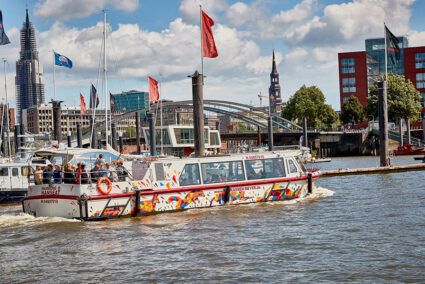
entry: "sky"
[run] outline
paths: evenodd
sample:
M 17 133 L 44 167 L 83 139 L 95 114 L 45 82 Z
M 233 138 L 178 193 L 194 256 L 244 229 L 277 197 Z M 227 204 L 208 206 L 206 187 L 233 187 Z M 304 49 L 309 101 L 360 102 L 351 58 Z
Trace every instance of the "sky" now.
M 11 43 L 0 47 L 0 57 L 7 59 L 7 86 L 9 103 L 15 107 L 15 66 L 20 50 L 20 30 L 25 20 L 25 9 L 28 5 L 30 20 L 35 27 L 39 58 L 44 68 L 46 102 L 54 97 L 52 49 L 74 61 L 72 69 L 56 66 L 56 96 L 68 105 L 79 105 L 79 93 L 83 94 L 88 103 L 90 83 L 96 85 L 101 96 L 101 104 L 104 104 L 103 74 L 101 60 L 103 29 L 103 10 L 107 11 L 107 47 L 108 91 L 115 93 L 132 90 L 148 91 L 148 75 L 161 82 L 160 92 L 163 99 L 176 100 L 186 100 L 192 98 L 191 79 L 187 76 L 201 70 L 201 50 L 199 20 L 199 4 L 214 21 L 213 32 L 218 52 L 218 58 L 204 58 L 204 98 L 260 105 L 259 94 L 268 95 L 272 62 L 272 51 L 275 50 L 283 101 L 287 101 L 302 85 L 319 87 L 325 95 L 326 102 L 339 111 L 338 52 L 364 51 L 364 39 L 384 36 L 384 21 L 395 35 L 408 37 L 409 46 L 425 46 L 425 0 L 357 0 L 347 1 L 325 0 L 98 0 L 0 0 L 0 8 L 3 13 L 3 24 Z M 0 98 L 4 99 L 5 92 L 3 87 L 0 90 Z M 4 75 L 1 71 L 0 81 L 3 86 Z

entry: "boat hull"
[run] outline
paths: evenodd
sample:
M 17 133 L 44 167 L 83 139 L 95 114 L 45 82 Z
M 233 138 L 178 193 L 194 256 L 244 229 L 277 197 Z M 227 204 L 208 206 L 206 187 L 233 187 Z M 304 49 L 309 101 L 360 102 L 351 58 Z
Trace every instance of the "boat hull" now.
M 198 208 L 233 205 L 282 200 L 290 200 L 306 196 L 308 192 L 307 185 L 307 177 L 296 177 L 298 178 L 263 181 L 247 182 L 228 184 L 219 184 L 198 186 L 182 188 L 172 188 L 165 190 L 137 190 L 130 192 L 114 193 L 107 195 L 61 195 L 59 190 L 50 190 L 54 194 L 42 195 L 36 195 L 25 198 L 23 206 L 25 212 L 37 216 L 52 216 L 68 218 L 76 218 L 84 220 L 100 220 L 128 216 L 136 216 Z
M 27 193 L 27 189 L 18 189 L 14 190 L 0 191 L 0 205 L 10 204 L 22 202 L 22 200 L 26 197 Z

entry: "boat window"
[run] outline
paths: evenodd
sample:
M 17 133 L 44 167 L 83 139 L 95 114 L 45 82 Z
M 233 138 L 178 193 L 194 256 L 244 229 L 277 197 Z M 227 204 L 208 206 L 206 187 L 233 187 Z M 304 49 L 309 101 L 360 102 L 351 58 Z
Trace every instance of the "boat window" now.
M 182 186 L 191 185 L 195 185 L 200 184 L 200 177 L 198 164 L 186 164 L 179 178 L 179 184 Z
M 288 168 L 290 173 L 297 173 L 298 171 L 298 170 L 293 160 L 291 159 L 286 160 L 288 161 Z
M 297 156 L 296 159 L 296 161 L 303 172 L 307 172 L 307 169 L 306 169 L 304 164 L 301 160 L 299 156 Z
M 248 180 L 268 178 L 282 177 L 286 176 L 284 168 L 283 159 L 281 158 L 272 158 L 268 159 L 245 160 L 245 164 Z
M 8 176 L 9 175 L 8 170 L 8 168 L 0 168 L 0 176 Z
M 17 168 L 12 168 L 12 176 L 18 176 L 19 174 L 19 169 Z
M 21 175 L 24 176 L 28 176 L 29 172 L 33 172 L 31 171 L 31 167 L 25 166 L 21 168 Z
M 156 163 L 154 164 L 155 166 L 156 180 L 160 181 L 165 180 L 165 174 L 163 166 L 163 163 Z
M 205 163 L 204 162 L 201 166 L 203 182 L 205 184 L 225 182 L 232 181 L 240 181 L 245 179 L 242 161 L 231 161 L 227 162 Z
M 85 158 L 94 159 L 98 158 L 99 154 L 102 154 L 103 156 L 103 160 L 104 158 L 106 162 L 110 162 L 116 160 L 117 160 L 118 156 L 108 152 L 101 151 L 97 152 L 87 153 L 80 156 L 81 158 Z

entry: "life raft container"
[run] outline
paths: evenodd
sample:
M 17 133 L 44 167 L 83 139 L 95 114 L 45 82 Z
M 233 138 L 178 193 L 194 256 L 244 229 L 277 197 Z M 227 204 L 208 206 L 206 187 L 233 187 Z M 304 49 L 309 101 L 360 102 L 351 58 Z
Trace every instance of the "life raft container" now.
M 104 195 L 107 195 L 111 192 L 112 188 L 112 184 L 110 180 L 108 178 L 104 177 L 102 179 L 101 177 L 97 183 L 97 190 Z M 102 183 L 103 183 L 106 182 L 107 186 L 108 186 L 106 192 L 102 187 Z

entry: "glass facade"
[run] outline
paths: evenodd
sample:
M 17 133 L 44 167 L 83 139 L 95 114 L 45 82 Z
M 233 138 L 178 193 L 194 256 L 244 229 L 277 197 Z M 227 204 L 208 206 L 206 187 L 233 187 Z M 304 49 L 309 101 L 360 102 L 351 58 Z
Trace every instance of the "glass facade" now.
M 356 82 L 354 77 L 352 78 L 343 78 L 342 81 L 343 93 L 355 93 L 356 91 Z
M 415 63 L 416 69 L 425 68 L 425 53 L 419 53 L 415 54 Z
M 353 58 L 346 58 L 341 60 L 342 74 L 356 73 L 355 72 L 355 59 Z
M 111 108 L 112 112 L 116 111 L 121 110 L 131 111 L 141 109 L 145 109 L 149 107 L 149 92 L 131 91 L 128 92 L 123 92 L 119 94 L 111 94 Z M 146 115 L 145 112 L 141 112 L 141 116 L 143 119 Z
M 374 79 L 385 73 L 385 43 L 384 38 L 378 38 L 376 39 L 367 39 L 365 42 L 366 47 L 367 67 L 368 89 L 372 84 Z M 394 64 L 389 59 L 387 62 L 387 72 L 400 75 L 404 75 L 404 47 L 408 47 L 408 41 L 406 37 L 397 37 L 399 41 L 400 53 L 400 61 Z

